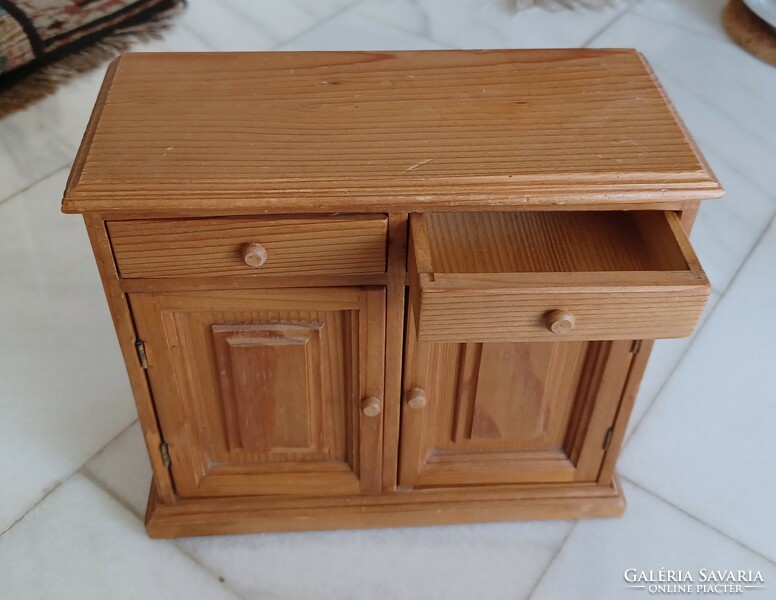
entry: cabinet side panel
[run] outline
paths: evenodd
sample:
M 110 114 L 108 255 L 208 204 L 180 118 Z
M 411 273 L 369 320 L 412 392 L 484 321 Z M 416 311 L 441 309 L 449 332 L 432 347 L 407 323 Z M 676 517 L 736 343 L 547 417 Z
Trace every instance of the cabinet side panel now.
M 86 214 L 84 219 L 99 271 L 126 366 L 140 422 L 148 451 L 159 501 L 166 504 L 175 500 L 175 494 L 170 474 L 164 464 L 159 450 L 162 440 L 153 401 L 145 372 L 139 362 L 135 345 L 137 341 L 132 314 L 125 295 L 121 290 L 111 248 L 104 221 L 98 216 Z

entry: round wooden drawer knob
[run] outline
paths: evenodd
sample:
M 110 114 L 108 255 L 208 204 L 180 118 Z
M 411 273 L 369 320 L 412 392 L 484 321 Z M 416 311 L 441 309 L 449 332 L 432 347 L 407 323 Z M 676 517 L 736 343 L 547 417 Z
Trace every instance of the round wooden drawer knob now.
M 553 333 L 562 335 L 570 332 L 574 327 L 576 323 L 576 320 L 573 314 L 564 310 L 552 310 L 546 316 L 546 325 L 549 331 Z
M 249 266 L 254 267 L 261 267 L 267 261 L 267 251 L 261 244 L 255 243 L 251 243 L 244 246 L 242 254 L 243 261 Z
M 407 402 L 410 407 L 414 409 L 420 409 L 424 408 L 427 402 L 427 398 L 426 394 L 424 390 L 420 388 L 413 388 L 410 392 L 408 401 Z
M 374 417 L 380 414 L 382 410 L 382 401 L 378 398 L 373 396 L 363 399 L 361 405 L 361 409 L 363 414 L 368 417 Z

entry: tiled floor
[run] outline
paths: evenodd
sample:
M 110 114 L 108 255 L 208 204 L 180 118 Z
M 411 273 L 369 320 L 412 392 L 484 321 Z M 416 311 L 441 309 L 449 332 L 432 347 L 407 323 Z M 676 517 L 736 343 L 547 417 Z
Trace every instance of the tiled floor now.
M 776 598 L 776 462 L 773 449 L 776 415 L 776 224 L 776 70 L 754 60 L 728 41 L 718 21 L 724 0 L 632 0 L 600 12 L 505 12 L 500 0 L 190 0 L 190 6 L 165 38 L 137 50 L 378 49 L 420 48 L 633 46 L 645 52 L 727 190 L 727 198 L 704 205 L 692 238 L 715 287 L 702 327 L 692 339 L 657 343 L 620 464 L 630 505 L 624 519 L 608 521 L 520 523 L 440 528 L 229 537 L 166 542 L 147 539 L 141 521 L 149 473 L 130 393 L 81 221 L 58 213 L 60 194 L 103 73 L 88 74 L 32 108 L 0 121 L 0 599 L 37 598 L 405 598 L 614 599 L 643 597 L 624 587 L 623 569 L 760 569 L 767 589 L 751 592 L 753 598 Z

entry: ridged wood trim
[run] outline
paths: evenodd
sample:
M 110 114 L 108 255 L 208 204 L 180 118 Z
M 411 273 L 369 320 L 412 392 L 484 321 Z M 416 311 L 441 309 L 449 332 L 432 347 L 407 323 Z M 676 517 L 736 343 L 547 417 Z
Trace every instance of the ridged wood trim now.
M 253 211 L 278 211 L 293 203 L 314 210 L 354 210 L 360 202 L 396 212 L 445 205 L 528 205 L 545 202 L 567 203 L 668 201 L 711 198 L 721 194 L 720 187 L 698 155 L 637 52 L 630 50 L 577 49 L 403 52 L 353 52 L 125 55 L 118 63 L 83 161 L 62 206 L 68 211 L 102 210 L 210 210 L 228 206 Z
M 120 274 L 124 278 L 143 278 L 241 276 L 348 275 L 384 273 L 386 260 L 387 217 L 380 215 L 324 217 L 311 219 L 297 218 L 238 218 L 126 221 L 111 221 L 108 226 Z M 242 257 L 244 246 L 259 242 L 267 252 L 266 264 L 256 267 L 247 265 Z
M 158 538 L 241 533 L 436 525 L 541 519 L 578 519 L 621 516 L 626 504 L 617 478 L 606 485 L 580 485 L 575 483 L 525 486 L 474 487 L 466 489 L 423 489 L 387 494 L 326 499 L 322 498 L 308 499 L 216 498 L 161 504 L 152 489 L 146 514 L 146 527 L 150 536 Z

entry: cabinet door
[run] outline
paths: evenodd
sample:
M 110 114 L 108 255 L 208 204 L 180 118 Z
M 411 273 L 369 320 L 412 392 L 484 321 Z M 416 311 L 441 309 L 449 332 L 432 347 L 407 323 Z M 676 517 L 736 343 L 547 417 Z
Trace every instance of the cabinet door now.
M 164 439 L 168 445 L 175 488 L 181 497 L 248 495 L 346 495 L 379 491 L 381 473 L 382 415 L 378 401 L 371 399 L 367 417 L 360 409 L 363 400 L 383 397 L 385 307 L 383 289 L 328 288 L 297 290 L 255 290 L 178 293 L 133 294 L 130 299 L 140 337 L 145 341 L 150 382 Z
M 612 341 L 441 343 L 416 342 L 410 313 L 407 343 L 400 459 L 400 484 L 421 487 L 587 481 L 595 481 L 604 453 L 604 442 L 617 410 L 632 356 L 630 341 Z

